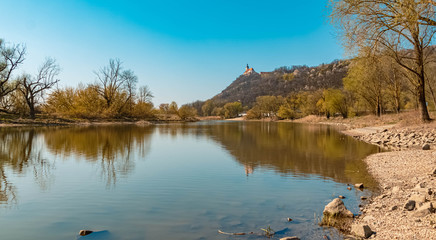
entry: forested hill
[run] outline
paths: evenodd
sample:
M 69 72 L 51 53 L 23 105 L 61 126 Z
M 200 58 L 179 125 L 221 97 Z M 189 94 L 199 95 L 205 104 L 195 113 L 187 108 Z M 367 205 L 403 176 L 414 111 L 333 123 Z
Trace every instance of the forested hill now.
M 329 64 L 324 64 L 314 67 L 303 66 L 281 67 L 271 72 L 264 72 L 258 73 L 247 67 L 247 71 L 240 76 L 219 94 L 211 98 L 216 102 L 222 103 L 239 101 L 245 106 L 253 106 L 257 96 L 273 95 L 276 96 L 286 96 L 293 92 L 306 91 L 313 91 L 326 88 L 338 88 L 342 87 L 342 79 L 347 73 L 349 62 L 348 60 L 336 60 Z

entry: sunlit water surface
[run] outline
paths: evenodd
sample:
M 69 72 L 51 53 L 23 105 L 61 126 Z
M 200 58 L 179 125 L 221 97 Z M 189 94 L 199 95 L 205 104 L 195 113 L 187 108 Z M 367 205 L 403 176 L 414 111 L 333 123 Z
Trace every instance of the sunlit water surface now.
M 0 128 L 0 239 L 80 239 L 78 235 L 79 229 L 89 229 L 100 232 L 81 238 L 92 239 L 264 239 L 261 228 L 270 227 L 277 232 L 274 238 L 297 235 L 303 239 L 322 239 L 323 234 L 335 239 L 341 239 L 335 230 L 318 227 L 317 222 L 325 205 L 338 195 L 345 195 L 345 205 L 354 213 L 358 213 L 359 196 L 372 194 L 368 191 L 347 190 L 347 184 L 362 182 L 374 191 L 376 184 L 366 170 L 363 158 L 379 149 L 341 134 L 327 126 L 286 123 L 234 122 L 215 121 L 184 124 L 174 124 L 151 126 L 126 125 L 73 127 L 27 128 Z M 255 232 L 245 236 L 231 236 L 219 234 L 218 229 L 227 232 Z M 288 223 L 287 218 L 294 219 Z

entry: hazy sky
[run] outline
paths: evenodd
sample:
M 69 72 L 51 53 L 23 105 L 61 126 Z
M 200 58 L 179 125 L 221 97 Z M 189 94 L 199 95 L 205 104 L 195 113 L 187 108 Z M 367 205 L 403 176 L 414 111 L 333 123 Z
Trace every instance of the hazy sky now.
M 54 57 L 62 68 L 60 76 L 62 86 L 76 86 L 80 83 L 92 83 L 96 81 L 95 71 L 108 64 L 110 58 L 120 58 L 125 68 L 133 70 L 139 78 L 139 85 L 148 85 L 156 97 L 152 101 L 156 104 L 175 100 L 179 105 L 197 100 L 205 100 L 220 92 L 242 73 L 247 63 L 257 71 L 271 71 L 280 66 L 303 65 L 316 65 L 341 58 L 343 52 L 333 29 L 328 23 L 327 0 L 265 0 L 261 1 L 217 0 L 155 0 L 151 1 L 89 0 L 37 0 L 2 0 L 2 23 L 0 27 L 0 37 L 10 43 L 24 43 L 27 47 L 27 55 L 25 63 L 19 70 L 34 73 L 46 57 Z

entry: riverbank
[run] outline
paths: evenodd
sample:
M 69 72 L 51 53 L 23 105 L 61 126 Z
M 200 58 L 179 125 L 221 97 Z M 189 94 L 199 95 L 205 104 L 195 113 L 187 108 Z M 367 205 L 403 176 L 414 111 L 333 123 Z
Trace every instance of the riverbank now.
M 99 119 L 91 119 L 69 118 L 59 118 L 48 115 L 37 115 L 36 119 L 24 118 L 20 117 L 16 115 L 10 114 L 0 114 L 0 127 L 9 127 L 32 126 L 54 126 L 83 125 L 126 125 L 130 124 L 141 125 L 148 125 L 164 123 L 176 123 L 193 122 L 203 120 L 217 120 L 215 119 L 204 119 L 194 118 L 182 119 L 178 116 L 173 114 L 160 114 L 153 118 L 145 120 L 130 118 Z
M 369 116 L 353 119 L 332 119 L 328 120 L 313 116 L 297 121 L 300 122 L 326 124 L 338 126 L 342 132 L 355 138 L 382 147 L 391 151 L 371 155 L 365 159 L 369 173 L 373 175 L 378 182 L 381 190 L 380 194 L 365 201 L 361 208 L 361 214 L 354 219 L 350 229 L 358 229 L 367 224 L 374 233 L 369 239 L 436 239 L 436 215 L 435 211 L 436 205 L 436 122 L 421 124 L 414 113 L 406 113 L 398 115 L 380 117 Z

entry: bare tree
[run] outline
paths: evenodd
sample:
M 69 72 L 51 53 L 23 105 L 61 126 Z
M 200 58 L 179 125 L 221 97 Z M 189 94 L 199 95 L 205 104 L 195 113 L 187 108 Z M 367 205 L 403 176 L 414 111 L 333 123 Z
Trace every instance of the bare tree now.
M 11 82 L 12 74 L 17 67 L 22 64 L 25 58 L 26 48 L 22 45 L 13 45 L 9 47 L 5 45 L 2 39 L 0 39 L 0 102 L 6 96 L 10 93 L 15 90 L 17 85 Z
M 332 8 L 332 12 L 331 17 L 334 24 L 338 25 L 345 40 L 345 44 L 348 50 L 354 51 L 369 47 L 374 55 L 385 52 L 396 61 L 407 74 L 409 80 L 414 87 L 418 97 L 422 120 L 426 122 L 430 120 L 426 103 L 425 90 L 426 81 L 425 66 L 431 61 L 433 37 L 436 31 L 435 12 L 436 5 L 434 0 L 330 0 Z
M 39 99 L 43 96 L 43 92 L 53 87 L 60 80 L 54 78 L 60 73 L 60 69 L 55 60 L 51 58 L 47 58 L 43 64 L 39 69 L 37 76 L 33 77 L 29 75 L 25 75 L 19 80 L 19 84 L 18 89 L 22 94 L 29 108 L 29 114 L 32 119 L 35 118 L 35 107 Z
M 139 87 L 139 102 L 147 103 L 151 103 L 153 97 L 154 97 L 152 92 L 150 90 L 148 86 L 143 86 Z
M 135 95 L 136 85 L 138 81 L 138 77 L 136 76 L 132 70 L 127 70 L 122 72 L 121 77 L 123 79 L 126 91 L 127 91 L 127 97 L 125 101 L 125 104 L 127 104 L 129 109 L 129 111 L 131 111 L 133 106 Z
M 102 96 L 106 103 L 107 108 L 111 107 L 116 97 L 119 92 L 124 86 L 125 82 L 125 78 L 122 77 L 122 62 L 118 59 L 110 59 L 108 66 L 104 67 L 97 72 L 94 72 L 97 76 L 99 82 L 96 86 L 96 90 L 99 95 Z

